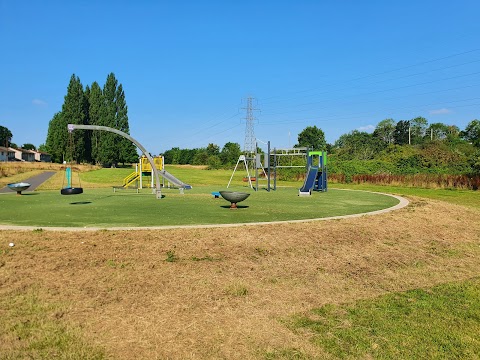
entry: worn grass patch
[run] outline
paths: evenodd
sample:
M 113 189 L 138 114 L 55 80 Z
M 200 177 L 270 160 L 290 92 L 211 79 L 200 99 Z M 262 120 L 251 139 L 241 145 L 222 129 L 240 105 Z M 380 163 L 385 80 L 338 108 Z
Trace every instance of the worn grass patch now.
M 296 331 L 308 331 L 314 344 L 339 358 L 412 359 L 426 358 L 433 359 L 472 359 L 480 357 L 480 340 L 478 336 L 480 332 L 480 278 L 468 281 L 445 284 L 428 289 L 417 289 L 404 292 L 397 292 L 376 298 L 343 305 L 326 305 L 312 311 L 307 315 L 295 317 L 288 326 Z
M 81 330 L 71 326 L 63 320 L 66 310 L 65 306 L 49 303 L 41 299 L 34 290 L 30 289 L 26 292 L 3 294 L 0 298 L 0 359 L 89 359 L 96 360 L 106 359 L 103 349 L 87 342 L 84 338 Z

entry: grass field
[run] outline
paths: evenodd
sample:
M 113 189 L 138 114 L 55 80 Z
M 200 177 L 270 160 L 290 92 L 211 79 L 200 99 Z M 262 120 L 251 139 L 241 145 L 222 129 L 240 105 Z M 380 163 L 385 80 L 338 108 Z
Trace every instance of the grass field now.
M 480 204 L 478 192 L 384 187 L 347 186 L 406 195 L 412 203 L 404 209 L 376 216 L 318 222 L 230 228 L 78 232 L 20 231 L 0 231 L 0 359 L 42 358 L 129 359 L 296 359 L 379 358 L 476 359 L 480 357 L 479 331 L 480 239 Z M 183 176 L 171 169 L 172 174 L 189 183 L 188 171 L 193 171 L 207 183 L 193 186 L 208 189 L 223 177 L 220 172 L 209 180 L 207 170 L 182 169 Z

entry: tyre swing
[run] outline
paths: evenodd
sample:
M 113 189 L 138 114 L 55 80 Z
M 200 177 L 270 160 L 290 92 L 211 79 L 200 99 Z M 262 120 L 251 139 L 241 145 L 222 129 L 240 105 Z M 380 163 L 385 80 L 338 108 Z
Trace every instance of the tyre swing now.
M 61 191 L 61 195 L 75 195 L 83 193 L 83 188 L 81 187 L 80 178 L 77 171 L 78 187 L 74 187 L 72 182 L 73 176 L 72 166 L 73 160 L 74 145 L 73 142 L 73 136 L 72 132 L 69 132 L 69 149 L 68 160 L 67 164 L 65 171 L 65 175 L 63 178 L 62 188 Z M 66 181 L 66 187 L 64 185 Z

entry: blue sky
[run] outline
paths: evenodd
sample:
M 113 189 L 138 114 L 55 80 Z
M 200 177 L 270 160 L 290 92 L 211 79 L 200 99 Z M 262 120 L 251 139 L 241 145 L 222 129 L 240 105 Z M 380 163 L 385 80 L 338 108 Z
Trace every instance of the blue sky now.
M 274 148 L 290 147 L 296 143 L 298 133 L 307 126 L 315 125 L 324 131 L 328 142 L 332 143 L 341 135 L 356 129 L 370 131 L 382 119 L 406 120 L 423 115 L 431 123 L 440 122 L 465 128 L 468 122 L 480 116 L 480 1 L 305 1 L 73 1 L 28 1 L 0 0 L 0 124 L 10 129 L 16 144 L 32 143 L 38 146 L 45 142 L 49 121 L 61 108 L 71 74 L 77 74 L 85 87 L 96 80 L 102 87 L 108 74 L 113 71 L 126 93 L 131 134 L 154 155 L 175 146 L 184 148 L 205 147 L 209 142 L 222 146 L 229 141 L 244 143 L 245 125 L 245 97 L 255 97 L 255 135 L 262 141 L 270 140 Z

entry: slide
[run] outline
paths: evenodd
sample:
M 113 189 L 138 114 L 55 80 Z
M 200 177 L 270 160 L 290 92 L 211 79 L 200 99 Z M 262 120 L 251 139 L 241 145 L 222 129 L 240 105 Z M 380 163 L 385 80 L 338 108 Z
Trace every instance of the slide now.
M 175 186 L 180 187 L 178 188 L 183 188 L 188 190 L 192 188 L 192 186 L 184 183 L 165 170 L 161 170 L 160 172 L 159 170 L 159 175 Z
M 306 175 L 305 181 L 303 186 L 299 191 L 299 196 L 310 195 L 311 195 L 311 191 L 314 186 L 316 178 L 318 171 L 318 167 L 312 167 L 314 166 L 310 167 Z

